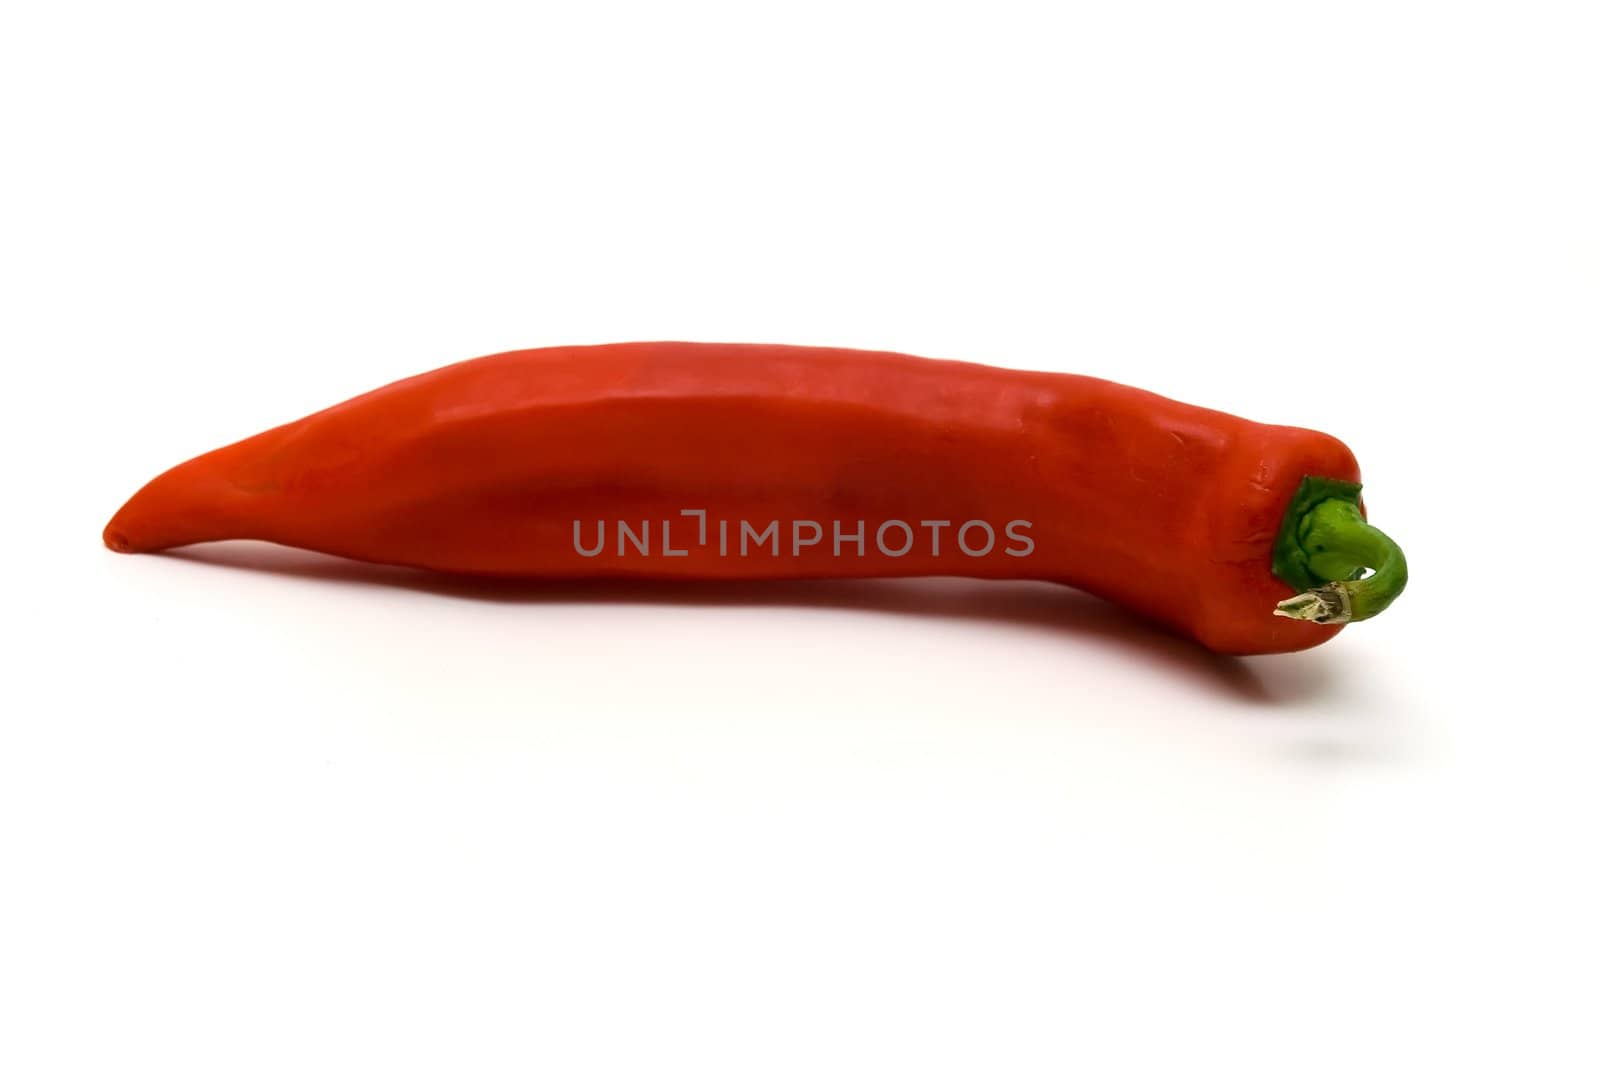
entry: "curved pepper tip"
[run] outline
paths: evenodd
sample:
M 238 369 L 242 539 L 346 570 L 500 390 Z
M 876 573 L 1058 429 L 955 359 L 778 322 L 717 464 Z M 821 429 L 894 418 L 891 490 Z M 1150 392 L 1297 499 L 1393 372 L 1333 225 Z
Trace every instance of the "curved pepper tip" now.
M 159 509 L 153 512 L 149 502 L 150 489 L 148 485 L 128 501 L 114 514 L 103 530 L 102 539 L 106 548 L 119 553 L 134 554 L 158 551 L 165 546 L 159 541 L 164 517 Z
M 237 536 L 234 511 L 226 497 L 226 484 L 213 475 L 205 464 L 190 460 L 157 476 L 142 487 L 117 510 L 103 530 L 103 542 L 108 549 L 121 553 L 151 553 L 188 544 Z
M 105 547 L 118 553 L 133 554 L 145 551 L 127 531 L 126 525 L 120 521 L 123 517 L 121 510 L 103 529 L 102 537 Z
M 105 547 L 118 553 L 136 553 L 142 550 L 128 532 L 129 524 L 127 520 L 128 505 L 123 505 L 103 529 L 102 537 Z

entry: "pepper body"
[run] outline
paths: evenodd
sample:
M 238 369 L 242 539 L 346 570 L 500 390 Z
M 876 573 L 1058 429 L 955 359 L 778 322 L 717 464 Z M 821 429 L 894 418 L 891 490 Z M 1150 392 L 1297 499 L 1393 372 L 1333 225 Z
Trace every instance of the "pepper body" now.
M 1288 503 L 1305 475 L 1358 482 L 1357 463 L 1342 442 L 1316 431 L 1260 424 L 1097 379 L 847 349 L 661 342 L 524 350 L 467 361 L 401 381 L 189 461 L 154 479 L 120 510 L 105 530 L 106 544 L 120 551 L 154 551 L 208 540 L 259 539 L 361 560 L 471 574 L 526 578 L 734 579 L 954 575 L 1063 582 L 1124 605 L 1224 653 L 1286 652 L 1318 645 L 1341 629 L 1273 616 L 1273 606 L 1292 590 L 1271 572 L 1273 546 Z

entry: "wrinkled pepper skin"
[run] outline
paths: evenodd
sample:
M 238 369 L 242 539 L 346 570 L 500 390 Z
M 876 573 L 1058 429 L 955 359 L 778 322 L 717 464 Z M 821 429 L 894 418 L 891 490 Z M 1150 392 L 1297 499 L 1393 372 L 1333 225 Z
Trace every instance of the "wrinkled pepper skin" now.
M 952 575 L 1061 582 L 1115 602 L 1227 654 L 1282 653 L 1321 644 L 1342 629 L 1273 616 L 1274 603 L 1293 592 L 1271 572 L 1271 554 L 1287 505 L 1304 475 L 1359 482 L 1357 463 L 1342 442 L 1312 430 L 1261 424 L 1098 379 L 847 349 L 661 342 L 522 350 L 471 360 L 406 379 L 180 464 L 147 484 L 111 519 L 103 538 L 117 552 L 150 552 L 209 540 L 258 539 L 359 560 L 469 574 L 525 578 L 731 579 Z M 985 521 L 998 538 L 992 550 L 971 555 L 955 540 L 959 525 Z M 758 530 L 777 519 L 782 541 L 740 548 L 740 522 Z M 649 553 L 619 537 L 617 521 L 650 531 Z M 820 543 L 796 548 L 796 522 L 817 524 Z M 888 553 L 875 544 L 875 531 L 893 519 L 912 529 L 889 528 Z M 580 554 L 574 536 L 591 552 L 602 519 L 608 536 L 600 552 Z M 834 525 L 864 540 L 834 542 Z M 725 552 L 718 544 L 723 520 L 733 531 Z M 972 548 L 986 543 L 974 526 Z

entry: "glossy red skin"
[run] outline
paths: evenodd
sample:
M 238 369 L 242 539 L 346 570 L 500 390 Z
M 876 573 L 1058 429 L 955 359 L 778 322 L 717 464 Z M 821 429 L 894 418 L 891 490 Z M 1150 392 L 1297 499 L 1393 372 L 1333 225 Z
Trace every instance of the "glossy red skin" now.
M 1260 424 L 1097 379 L 858 350 L 664 342 L 524 350 L 471 360 L 402 381 L 186 462 L 153 480 L 120 510 L 104 531 L 107 545 L 122 552 L 153 551 L 202 541 L 260 539 L 361 560 L 472 574 L 532 578 L 724 579 L 956 575 L 1063 582 L 1131 608 L 1226 654 L 1285 652 L 1321 644 L 1341 629 L 1274 617 L 1274 604 L 1294 592 L 1270 573 L 1270 556 L 1287 503 L 1306 474 L 1359 482 L 1357 463 L 1342 442 L 1312 430 Z M 921 520 L 986 521 L 997 531 L 996 548 L 975 558 L 958 550 L 954 526 L 943 529 L 937 556 Z M 784 535 L 780 553 L 737 551 L 739 519 L 759 528 L 775 518 Z M 897 559 L 875 550 L 873 530 L 894 518 L 916 531 L 912 550 Z M 615 520 L 652 526 L 651 555 L 616 554 Z M 588 547 L 602 518 L 609 528 L 605 551 L 589 559 L 574 550 L 573 522 L 581 519 Z M 789 534 L 794 519 L 821 523 L 824 542 L 794 555 Z M 1013 519 L 1031 522 L 1032 554 L 1008 556 L 1004 530 Z M 864 555 L 847 542 L 833 555 L 833 521 L 849 534 L 865 522 Z M 707 509 L 710 535 L 704 548 L 685 508 Z M 671 520 L 675 557 L 660 553 L 661 521 Z M 734 530 L 727 556 L 718 552 L 717 520 Z

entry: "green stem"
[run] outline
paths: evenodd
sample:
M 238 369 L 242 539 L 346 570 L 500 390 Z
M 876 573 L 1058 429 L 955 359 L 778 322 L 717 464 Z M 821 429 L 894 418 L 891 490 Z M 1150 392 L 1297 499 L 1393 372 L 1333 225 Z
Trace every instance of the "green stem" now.
M 1365 520 L 1358 505 L 1360 485 L 1328 479 L 1307 477 L 1291 504 L 1274 551 L 1274 571 L 1300 593 L 1279 603 L 1274 614 L 1317 623 L 1333 624 L 1367 620 L 1384 610 L 1404 589 L 1408 578 L 1405 557 L 1393 540 Z

